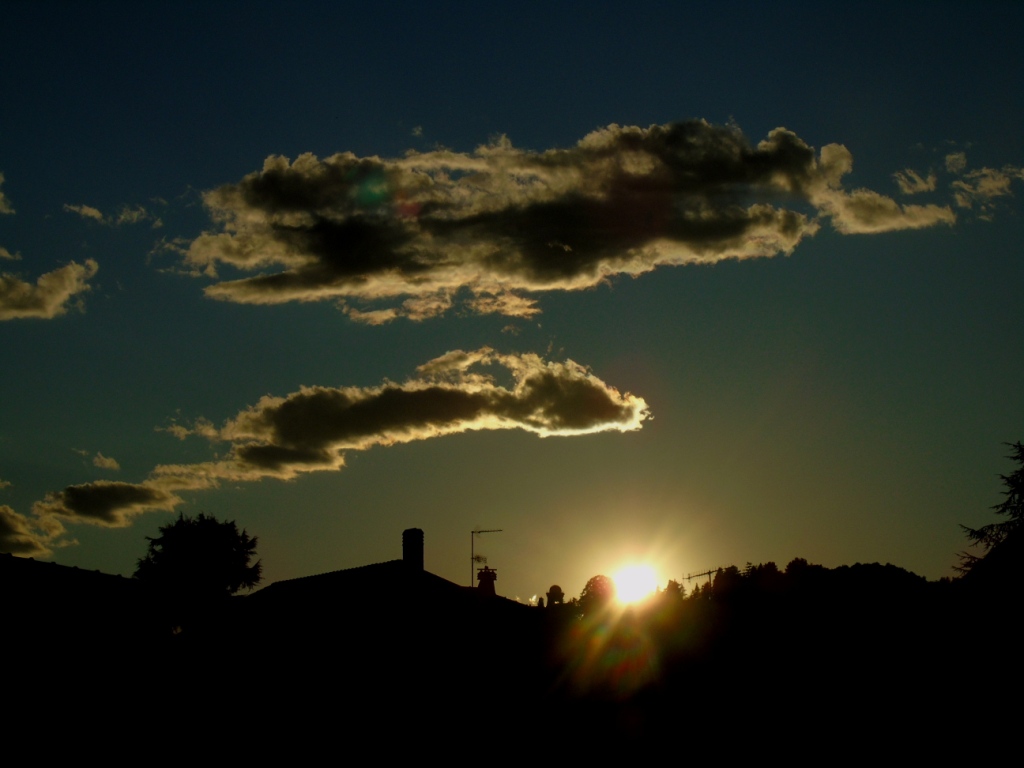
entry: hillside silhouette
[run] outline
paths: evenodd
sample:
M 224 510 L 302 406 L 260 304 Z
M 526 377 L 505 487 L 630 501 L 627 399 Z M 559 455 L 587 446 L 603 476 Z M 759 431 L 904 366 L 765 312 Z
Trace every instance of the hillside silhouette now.
M 191 614 L 184 627 L 144 582 L 6 556 L 0 557 L 0 569 L 21 620 L 6 627 L 7 638 L 46 657 L 75 651 L 91 660 L 77 683 L 98 701 L 142 700 L 146 706 L 122 716 L 127 723 L 188 713 L 195 719 L 187 738 L 220 739 L 231 729 L 250 728 L 254 717 L 275 724 L 263 737 L 280 747 L 298 732 L 314 744 L 343 731 L 351 740 L 401 733 L 432 739 L 452 728 L 485 740 L 514 727 L 555 728 L 559 734 L 600 733 L 603 744 L 659 743 L 684 727 L 706 739 L 763 738 L 812 745 L 847 738 L 907 740 L 909 721 L 961 728 L 981 715 L 958 705 L 956 690 L 970 677 L 972 696 L 1020 691 L 1021 665 L 1016 653 L 1000 653 L 998 676 L 970 675 L 963 669 L 1014 646 L 1020 594 L 1020 540 L 1012 534 L 964 577 L 932 582 L 894 565 L 873 563 L 828 568 L 796 558 L 781 569 L 773 563 L 724 568 L 688 594 L 676 583 L 631 607 L 622 609 L 604 595 L 605 582 L 595 576 L 579 596 L 542 609 L 449 582 L 423 569 L 423 531 L 405 531 L 402 559 L 276 583 L 247 596 L 226 597 Z M 65 686 L 62 666 L 32 671 L 33 690 Z
M 498 571 L 480 566 L 477 587 L 460 586 L 424 569 L 425 534 L 419 528 L 404 530 L 398 559 L 273 583 L 247 595 L 236 593 L 259 583 L 258 540 L 229 522 L 183 516 L 159 530 L 133 579 L 0 555 L 0 583 L 4 584 L 8 688 L 20 694 L 19 714 L 37 712 L 57 693 L 79 699 L 75 722 L 84 732 L 103 726 L 112 713 L 131 740 L 151 738 L 153 723 L 179 723 L 172 746 L 197 750 L 228 749 L 234 736 L 258 725 L 261 748 L 276 756 L 362 744 L 399 752 L 425 743 L 544 748 L 552 755 L 604 757 L 612 748 L 677 750 L 682 733 L 699 745 L 698 754 L 820 754 L 882 748 L 913 758 L 963 747 L 977 733 L 1002 750 L 1015 749 L 1022 681 L 1020 608 L 1024 575 L 1021 496 L 1024 479 L 1021 470 L 1001 477 L 1007 487 L 996 524 L 965 530 L 977 551 L 964 555 L 959 577 L 931 581 L 892 564 L 862 563 L 830 568 L 796 557 L 781 569 L 773 562 L 718 568 L 689 590 L 676 580 L 639 602 L 624 606 L 615 599 L 615 582 L 598 573 L 572 598 L 556 584 L 546 591 L 547 605 L 528 606 L 497 595 Z M 1024 445 L 1015 443 L 1012 457 L 1024 467 Z

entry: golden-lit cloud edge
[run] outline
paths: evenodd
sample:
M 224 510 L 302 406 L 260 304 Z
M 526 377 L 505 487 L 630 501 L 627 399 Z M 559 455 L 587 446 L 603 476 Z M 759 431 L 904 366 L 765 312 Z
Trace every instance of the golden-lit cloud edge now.
M 34 284 L 23 280 L 14 275 L 5 273 L 0 274 L 0 321 L 29 318 L 42 319 L 51 319 L 65 314 L 73 304 L 73 297 L 92 289 L 88 282 L 99 270 L 96 260 L 88 259 L 82 265 L 73 261 L 64 266 L 40 276 Z
M 40 276 L 34 284 L 13 274 L 0 272 L 0 321 L 29 318 L 42 319 L 51 319 L 65 314 L 71 305 L 73 296 L 90 290 L 88 282 L 98 271 L 98 262 L 88 258 L 82 266 L 73 261 L 64 266 Z M 11 215 L 15 212 L 9 200 L 0 189 L 0 214 Z M 11 253 L 6 247 L 0 246 L 0 261 L 21 261 L 20 253 Z M 0 187 L 4 181 L 4 175 L 0 172 Z
M 184 249 L 183 270 L 219 280 L 205 289 L 212 299 L 255 304 L 333 300 L 355 321 L 379 325 L 403 316 L 417 321 L 445 313 L 461 291 L 463 304 L 470 312 L 529 317 L 540 311 L 531 293 L 590 288 L 615 275 L 639 276 L 658 267 L 788 254 L 826 221 L 842 234 L 867 234 L 952 224 L 956 217 L 950 205 L 903 205 L 871 189 L 844 190 L 841 178 L 853 169 L 852 153 L 840 144 L 828 144 L 818 152 L 791 131 L 779 127 L 754 146 L 737 127 L 694 121 L 644 127 L 611 125 L 588 134 L 573 147 L 538 152 L 516 148 L 503 136 L 467 154 L 441 149 L 389 159 L 342 153 L 321 160 L 309 153 L 294 159 L 269 156 L 260 171 L 204 194 L 204 203 L 217 228 L 202 234 Z M 896 176 L 905 191 L 924 191 L 933 181 L 908 169 Z M 224 267 L 259 274 L 228 280 L 220 278 Z
M 45 554 L 61 544 L 67 522 L 122 528 L 147 511 L 171 511 L 183 501 L 178 493 L 219 487 L 222 482 L 254 482 L 268 477 L 287 481 L 308 472 L 342 469 L 346 453 L 476 430 L 522 429 L 542 437 L 584 435 L 598 432 L 639 430 L 650 415 L 646 401 L 608 385 L 574 361 L 547 361 L 534 354 L 502 354 L 485 347 L 476 351 L 453 351 L 419 366 L 416 376 L 402 383 L 386 382 L 376 387 L 305 387 L 284 397 L 267 396 L 218 427 L 202 417 L 190 426 L 174 425 L 167 429 L 179 439 L 198 436 L 230 446 L 224 457 L 209 462 L 158 465 L 141 484 L 100 480 L 64 488 L 35 503 L 30 518 L 4 506 L 0 526 L 0 551 Z M 511 382 L 501 385 L 495 372 Z

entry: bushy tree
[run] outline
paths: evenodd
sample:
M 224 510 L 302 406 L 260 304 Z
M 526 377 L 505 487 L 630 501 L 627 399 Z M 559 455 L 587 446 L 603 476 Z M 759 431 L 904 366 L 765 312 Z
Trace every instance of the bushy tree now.
M 1012 450 L 1007 458 L 1017 463 L 1017 469 L 1009 474 L 1000 476 L 1006 489 L 1004 493 L 1005 498 L 1001 503 L 993 506 L 994 511 L 1006 519 L 976 528 L 962 526 L 972 545 L 980 547 L 984 552 L 981 556 L 966 552 L 961 554 L 961 563 L 958 569 L 962 572 L 970 571 L 982 557 L 1024 525 L 1024 443 L 1019 442 L 1006 444 Z
M 147 555 L 138 560 L 135 578 L 167 594 L 189 599 L 206 600 L 227 597 L 244 588 L 251 589 L 260 582 L 262 569 L 259 561 L 251 562 L 256 555 L 257 537 L 250 537 L 244 529 L 239 531 L 234 521 L 220 521 L 201 512 L 196 518 L 179 515 L 177 520 L 159 529 L 160 536 L 148 537 L 149 547 Z
M 597 575 L 588 580 L 579 598 L 579 606 L 584 616 L 591 616 L 596 615 L 608 606 L 615 597 L 615 590 L 614 583 L 610 578 L 603 575 Z

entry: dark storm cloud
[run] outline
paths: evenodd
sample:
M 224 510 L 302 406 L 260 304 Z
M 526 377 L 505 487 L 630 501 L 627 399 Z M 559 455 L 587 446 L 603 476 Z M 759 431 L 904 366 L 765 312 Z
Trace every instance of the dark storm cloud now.
M 9 274 L 0 274 L 0 321 L 21 318 L 36 318 L 49 319 L 65 314 L 72 298 L 77 294 L 90 290 L 88 282 L 97 272 L 98 266 L 94 260 L 88 258 L 82 266 L 73 262 L 39 277 L 34 285 Z
M 261 171 L 205 194 L 205 204 L 221 231 L 205 233 L 190 244 L 184 262 L 189 271 L 219 278 L 224 265 L 261 274 L 216 283 L 205 290 L 211 297 L 248 304 L 335 299 L 353 319 L 378 324 L 402 316 L 421 319 L 445 312 L 460 289 L 468 291 L 470 310 L 526 317 L 539 312 L 527 293 L 588 288 L 615 274 L 639 275 L 661 266 L 788 254 L 826 218 L 842 233 L 869 233 L 950 223 L 955 219 L 948 206 L 902 206 L 872 190 L 843 191 L 840 178 L 852 169 L 852 156 L 842 145 L 826 145 L 819 154 L 791 131 L 779 127 L 755 146 L 736 128 L 693 121 L 647 128 L 610 126 L 586 136 L 575 147 L 537 152 L 516 149 L 504 137 L 469 154 L 438 150 L 392 159 L 339 154 L 320 160 L 308 153 L 294 160 L 269 156 Z
M 51 538 L 63 532 L 60 520 L 112 527 L 128 526 L 136 515 L 153 510 L 171 510 L 181 502 L 177 492 L 213 488 L 224 482 L 256 481 L 265 478 L 291 479 L 305 472 L 342 469 L 345 453 L 475 430 L 522 429 L 544 437 L 639 429 L 650 415 L 644 399 L 616 390 L 573 361 L 551 362 L 532 354 L 504 355 L 486 347 L 472 352 L 454 351 L 420 366 L 416 377 L 401 384 L 390 382 L 374 387 L 305 387 L 285 397 L 265 397 L 219 427 L 200 417 L 191 428 L 175 425 L 165 429 L 181 439 L 194 435 L 231 445 L 224 458 L 203 463 L 158 466 L 142 484 L 99 481 L 68 487 L 33 505 L 34 520 L 19 519 L 25 528 L 48 526 Z M 495 368 L 512 382 L 502 386 L 493 374 Z

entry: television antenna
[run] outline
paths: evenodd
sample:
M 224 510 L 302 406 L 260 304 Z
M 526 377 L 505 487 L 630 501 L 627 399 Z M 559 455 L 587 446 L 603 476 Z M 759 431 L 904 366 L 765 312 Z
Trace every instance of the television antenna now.
M 479 556 L 475 555 L 475 541 L 477 536 L 485 533 L 500 532 L 504 529 L 475 529 L 471 531 L 471 570 L 470 587 L 474 586 L 475 569 L 478 562 L 487 563 L 486 556 Z

